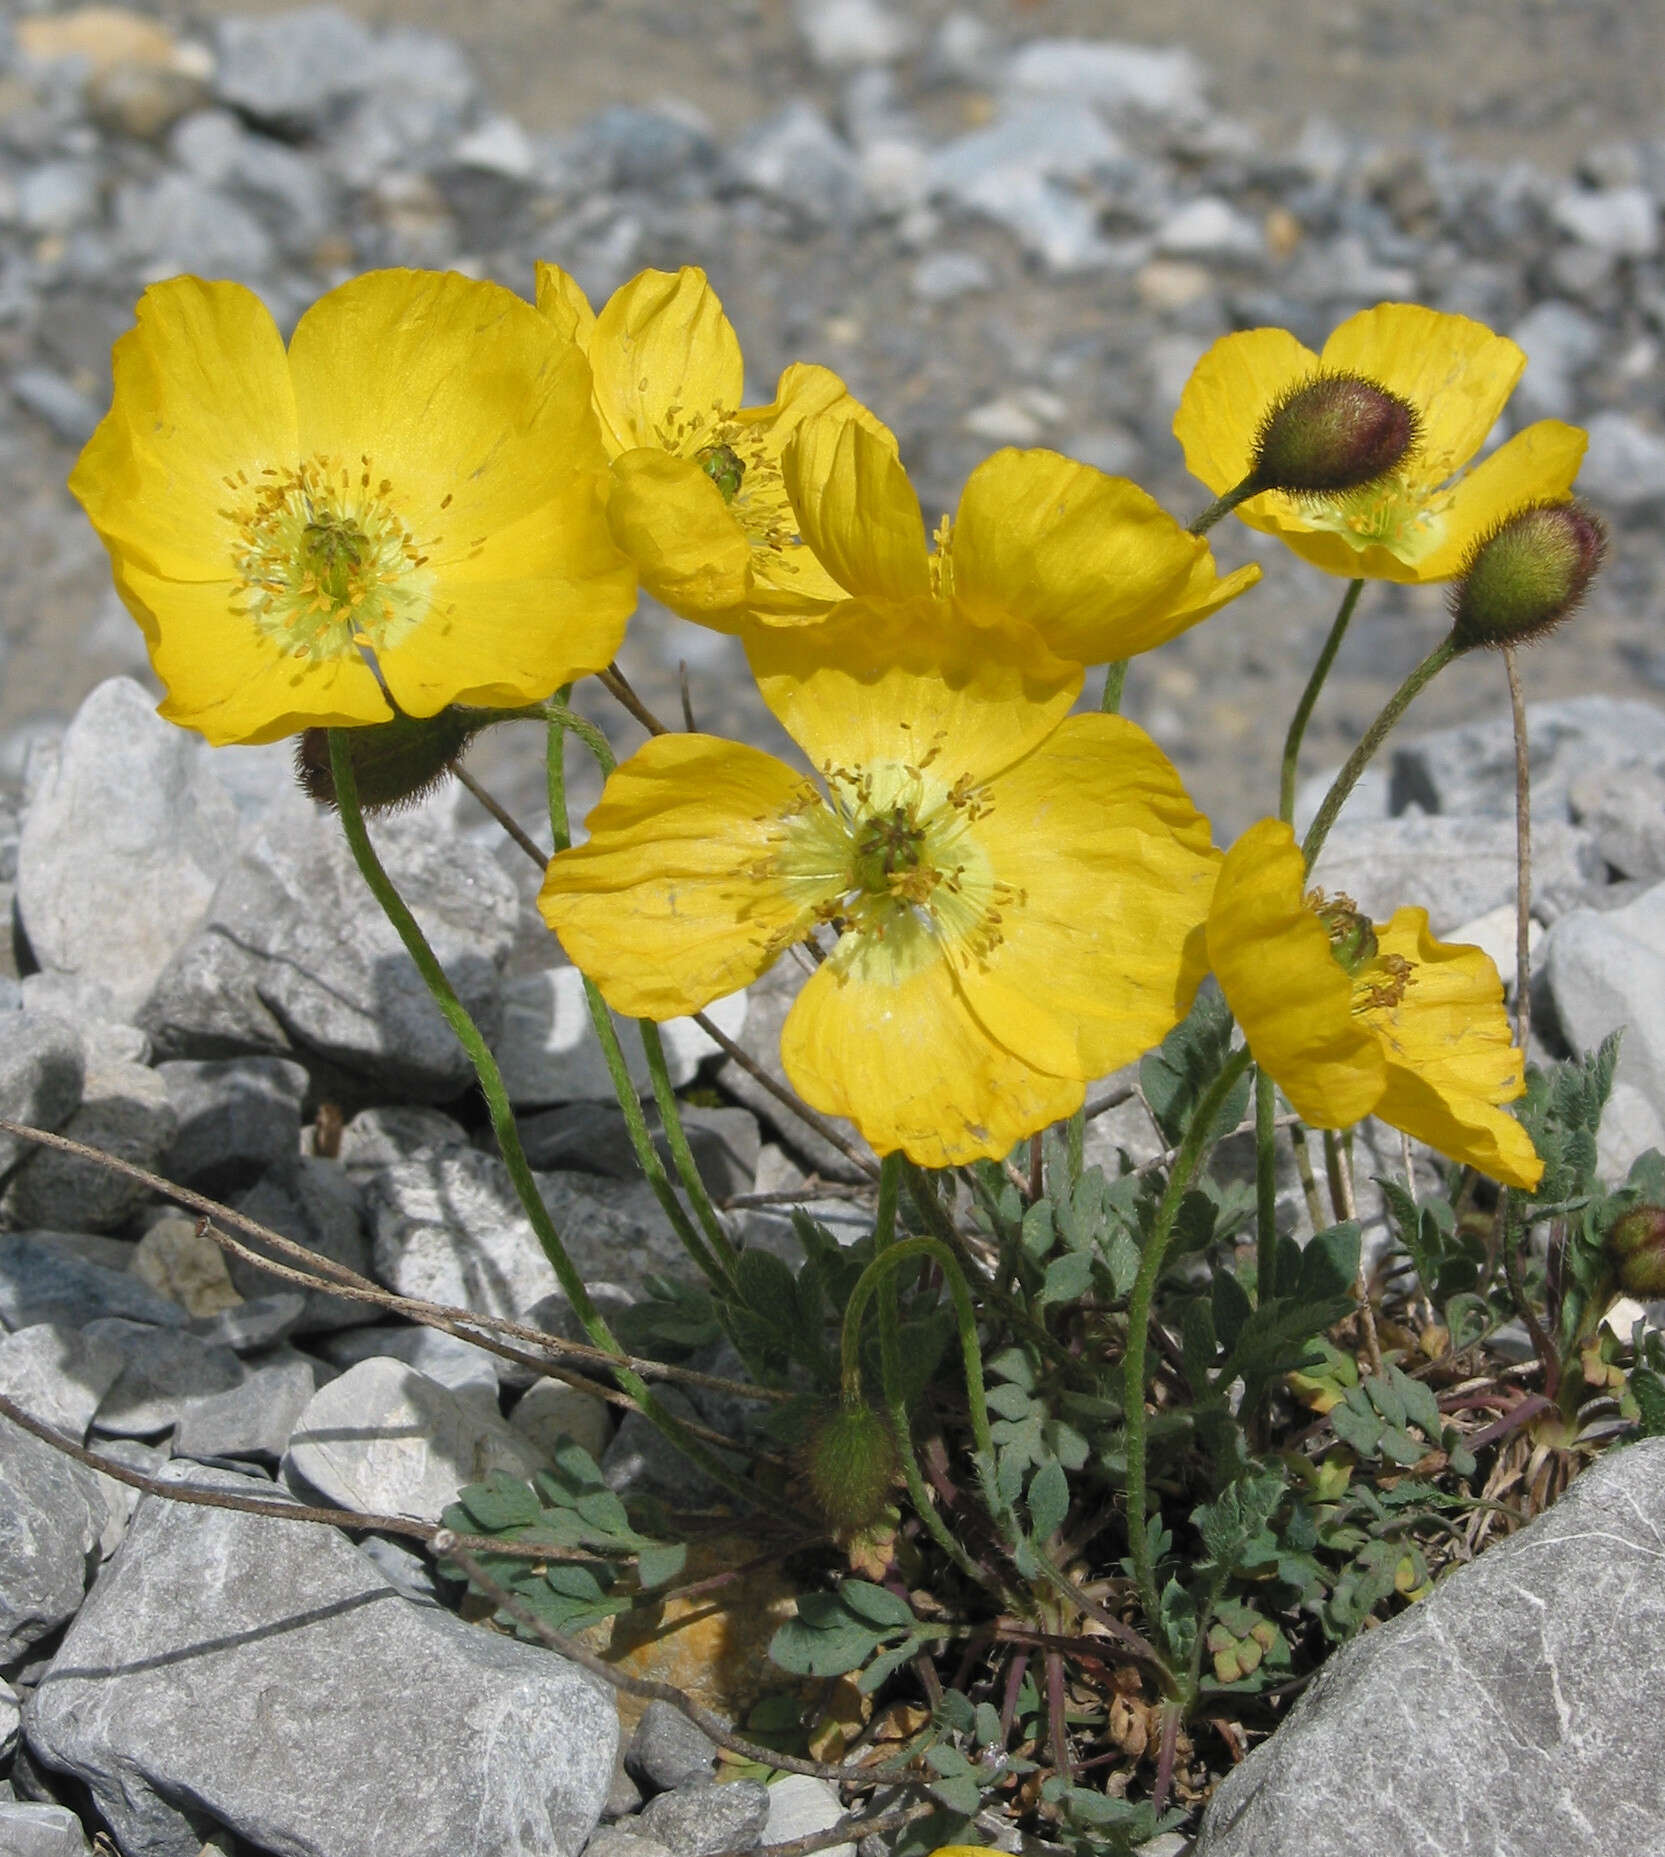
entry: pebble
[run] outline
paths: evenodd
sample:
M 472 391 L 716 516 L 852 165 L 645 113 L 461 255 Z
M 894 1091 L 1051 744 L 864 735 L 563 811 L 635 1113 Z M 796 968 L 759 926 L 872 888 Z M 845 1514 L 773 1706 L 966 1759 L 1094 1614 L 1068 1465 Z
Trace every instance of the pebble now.
M 86 1323 L 82 1332 L 88 1340 L 113 1350 L 122 1358 L 122 1370 L 101 1401 L 93 1420 L 93 1429 L 102 1435 L 152 1439 L 178 1424 L 193 1401 L 222 1393 L 241 1384 L 245 1376 L 241 1362 L 230 1348 L 183 1331 L 117 1317 L 105 1317 Z
M 1578 1052 L 1593 1050 L 1609 1032 L 1623 1028 L 1618 1077 L 1636 1086 L 1652 1104 L 1665 1110 L 1665 884 L 1655 885 L 1625 907 L 1611 911 L 1577 910 L 1565 916 L 1552 927 L 1546 949 L 1546 973 L 1560 1028 L 1569 1045 Z
M 718 1749 L 681 1710 L 664 1701 L 653 1700 L 648 1703 L 624 1753 L 625 1771 L 652 1793 L 666 1792 L 711 1777 Z
M 769 1789 L 755 1780 L 741 1779 L 726 1783 L 708 1782 L 680 1787 L 648 1801 L 638 1820 L 645 1834 L 666 1846 L 677 1857 L 708 1857 L 727 1848 L 748 1846 L 759 1840 L 769 1817 Z
M 152 1172 L 173 1138 L 178 1122 L 163 1079 L 142 1063 L 96 1061 L 86 1068 L 81 1102 L 60 1129 L 66 1137 Z M 57 1150 L 40 1148 L 18 1167 L 7 1184 L 3 1208 L 13 1225 L 91 1232 L 117 1229 L 149 1190 L 131 1177 Z
M 235 1202 L 239 1212 L 307 1249 L 362 1276 L 369 1274 L 370 1257 L 358 1187 L 339 1162 L 300 1156 L 270 1168 L 258 1184 Z M 259 1297 L 277 1289 L 300 1288 L 305 1300 L 297 1332 L 315 1332 L 353 1326 L 366 1320 L 367 1305 L 315 1288 L 293 1285 L 228 1252 L 227 1266 L 233 1284 L 243 1297 Z M 292 1262 L 275 1253 L 278 1262 Z
M 251 1184 L 269 1167 L 299 1154 L 301 1109 L 310 1081 L 303 1065 L 273 1056 L 216 1060 L 175 1060 L 157 1065 L 156 1073 L 165 1085 L 176 1119 L 176 1131 L 158 1169 L 170 1180 L 218 1196 Z
M 78 1108 L 84 1091 L 86 1062 L 85 1043 L 75 1027 L 59 1017 L 19 1009 L 6 1019 L 4 1038 L 0 1038 L 0 1118 L 58 1133 Z M 14 1171 L 20 1161 L 37 1153 L 37 1145 L 20 1137 L 0 1132 L 0 1178 Z
M 132 1247 L 121 1245 L 112 1247 L 123 1256 L 119 1269 L 76 1256 L 57 1233 L 0 1233 L 0 1322 L 13 1331 L 40 1323 L 61 1323 L 75 1328 L 109 1315 L 147 1324 L 183 1327 L 187 1314 L 180 1306 L 127 1271 L 126 1260 Z
M 1623 512 L 1647 509 L 1665 500 L 1665 437 L 1631 413 L 1603 409 L 1588 419 L 1589 444 L 1580 477 L 1581 489 L 1602 507 Z

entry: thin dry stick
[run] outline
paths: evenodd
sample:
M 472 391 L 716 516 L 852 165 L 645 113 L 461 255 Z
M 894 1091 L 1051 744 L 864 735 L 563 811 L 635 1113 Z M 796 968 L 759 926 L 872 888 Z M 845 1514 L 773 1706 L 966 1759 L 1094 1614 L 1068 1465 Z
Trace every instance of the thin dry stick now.
M 1326 1159 L 1332 1193 L 1339 1219 L 1353 1221 L 1357 1216 L 1350 1161 L 1345 1147 L 1332 1131 L 1326 1130 L 1324 1137 Z M 1374 1375 L 1380 1376 L 1384 1370 L 1380 1342 L 1362 1258 L 1356 1288 L 1369 1368 Z
M 652 735 L 663 735 L 671 732 L 638 696 L 615 663 L 597 674 L 598 680 L 621 705 Z
M 1516 1044 L 1525 1057 L 1530 1031 L 1530 952 L 1531 840 L 1529 745 L 1523 694 L 1513 646 L 1503 646 L 1503 655 L 1510 694 L 1514 742 L 1517 875 L 1516 880 Z
M 440 1529 L 431 1544 L 436 1555 L 454 1562 L 498 1609 L 549 1648 L 620 1691 L 638 1697 L 669 1702 L 720 1747 L 770 1767 L 836 1782 L 867 1786 L 896 1785 L 927 1787 L 935 1783 L 934 1777 L 920 1777 L 894 1771 L 860 1772 L 791 1756 L 737 1736 L 721 1718 L 669 1684 L 643 1678 L 628 1677 L 574 1639 L 557 1632 L 515 1596 L 486 1574 L 457 1536 Z
M 678 667 L 679 689 L 682 713 L 686 732 L 691 733 L 699 732 L 692 705 L 689 676 L 686 660 L 679 660 Z
M 549 857 L 491 793 L 486 789 L 461 765 L 454 770 L 459 782 L 515 843 L 521 849 L 541 868 L 547 867 Z

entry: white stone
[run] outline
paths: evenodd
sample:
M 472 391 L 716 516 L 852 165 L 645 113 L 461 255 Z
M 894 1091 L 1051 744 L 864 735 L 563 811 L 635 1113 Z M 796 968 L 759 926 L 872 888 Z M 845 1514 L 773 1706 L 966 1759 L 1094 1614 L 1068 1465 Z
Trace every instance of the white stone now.
M 1622 1078 L 1615 1081 L 1603 1112 L 1597 1139 L 1598 1177 L 1607 1182 L 1622 1182 L 1636 1158 L 1652 1149 L 1665 1151 L 1665 1117 L 1638 1087 Z
M 892 62 L 908 52 L 915 39 L 910 23 L 876 0 L 797 0 L 793 8 L 794 21 L 816 63 L 826 69 L 838 70 Z
M 1649 191 L 1639 186 L 1598 189 L 1570 188 L 1557 195 L 1550 208 L 1556 224 L 1582 243 L 1615 257 L 1649 258 L 1659 249 L 1659 210 Z
M 552 1379 L 542 1379 L 533 1384 L 515 1406 L 509 1418 L 512 1429 L 527 1439 L 542 1456 L 553 1461 L 556 1445 L 564 1438 L 570 1439 L 599 1462 L 613 1434 L 614 1423 L 607 1403 L 592 1394 Z
M 836 1791 L 824 1780 L 808 1775 L 784 1774 L 770 1786 L 768 1815 L 761 1841 L 764 1848 L 832 1830 L 845 1815 Z M 856 1847 L 852 1842 L 827 1846 L 820 1857 L 856 1857 Z
M 1665 883 L 1651 888 L 1625 907 L 1604 913 L 1588 910 L 1573 911 L 1554 924 L 1547 942 L 1547 977 L 1563 1034 L 1576 1051 L 1592 1051 L 1609 1032 L 1624 1028 L 1617 1077 L 1639 1089 L 1656 1111 L 1665 1114 Z
M 1514 988 L 1517 972 L 1517 912 L 1512 904 L 1504 903 L 1463 924 L 1443 937 L 1447 942 L 1478 947 L 1491 959 L 1506 990 Z M 1536 966 L 1535 956 L 1542 944 L 1544 933 L 1543 925 L 1533 916 L 1528 922 L 1529 963 Z
M 1168 256 L 1247 260 L 1263 257 L 1266 244 L 1259 224 L 1218 196 L 1204 195 L 1191 200 L 1166 217 L 1157 232 L 1157 248 Z
M 451 157 L 460 166 L 495 174 L 518 182 L 531 178 L 536 166 L 536 152 L 530 137 L 518 121 L 498 114 L 458 139 L 453 148 Z
M 1581 474 L 1580 488 L 1599 503 L 1626 509 L 1665 499 L 1665 438 L 1629 413 L 1613 409 L 1603 409 L 1588 420 L 1589 444 Z
M 1180 47 L 1160 48 L 1078 38 L 1034 39 L 1015 53 L 1006 72 L 1007 84 L 1015 92 L 1080 100 L 1114 111 L 1130 109 L 1149 114 L 1191 113 L 1204 108 L 1202 72 L 1192 53 Z

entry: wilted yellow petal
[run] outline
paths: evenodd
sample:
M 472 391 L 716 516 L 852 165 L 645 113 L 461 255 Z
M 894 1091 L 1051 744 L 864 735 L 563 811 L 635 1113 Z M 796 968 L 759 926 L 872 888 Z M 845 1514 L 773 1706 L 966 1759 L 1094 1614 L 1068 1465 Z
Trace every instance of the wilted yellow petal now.
M 639 446 L 653 446 L 684 454 L 700 442 L 702 427 L 727 419 L 739 405 L 743 391 L 743 363 L 738 339 L 703 271 L 686 266 L 674 274 L 648 269 L 621 287 L 600 311 L 589 343 L 596 405 L 610 454 L 615 456 Z
M 535 304 L 538 310 L 553 321 L 563 338 L 572 340 L 587 354 L 591 344 L 596 317 L 586 295 L 573 277 L 558 266 L 539 260 L 535 266 Z
M 930 578 L 924 526 L 918 502 L 894 447 L 859 418 L 826 414 L 804 421 L 782 458 L 786 489 L 805 544 L 838 584 L 853 594 L 906 600 L 929 592 Z

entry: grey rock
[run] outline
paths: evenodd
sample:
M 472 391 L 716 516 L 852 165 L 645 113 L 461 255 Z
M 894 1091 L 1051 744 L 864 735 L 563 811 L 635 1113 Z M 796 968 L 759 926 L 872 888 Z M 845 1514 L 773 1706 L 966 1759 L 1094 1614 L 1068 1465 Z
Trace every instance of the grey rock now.
M 259 1849 L 352 1857 L 380 1846 L 395 1822 L 403 1857 L 575 1857 L 596 1821 L 614 1763 L 618 1729 L 611 1695 L 560 1659 L 403 1598 L 363 1554 L 333 1532 L 148 1498 L 140 1504 L 122 1554 L 107 1569 L 26 1707 L 26 1734 L 42 1762 L 85 1779 L 123 1849 L 158 1857 L 194 1857 L 213 1822 Z M 271 1485 L 189 1465 L 188 1480 L 270 1495 Z M 452 1726 L 437 1740 L 420 1697 L 444 1695 Z
M 793 20 L 816 64 L 827 70 L 843 70 L 892 62 L 907 53 L 916 37 L 910 21 L 876 0 L 794 0 Z
M 1567 1042 L 1577 1051 L 1593 1050 L 1610 1031 L 1624 1029 L 1617 1076 L 1638 1088 L 1658 1112 L 1665 1115 L 1665 885 L 1655 885 L 1625 907 L 1605 913 L 1583 910 L 1568 914 L 1551 928 L 1546 949 L 1546 974 L 1557 1020 Z
M 583 125 L 584 154 L 601 164 L 610 186 L 664 191 L 685 183 L 701 185 L 718 161 L 718 150 L 707 125 L 690 113 L 677 112 L 664 105 L 646 108 L 618 103 L 602 111 Z
M 655 1700 L 648 1702 L 624 1755 L 626 1772 L 655 1794 L 668 1791 L 711 1776 L 718 1748 L 683 1712 L 667 1702 Z
M 472 1069 L 395 933 L 368 896 L 336 820 L 314 809 L 297 790 L 284 792 L 244 836 L 198 931 L 165 968 L 139 1018 L 165 1058 L 266 1051 L 322 1059 L 420 1100 L 456 1096 L 472 1081 Z M 513 944 L 519 901 L 512 882 L 487 851 L 452 840 L 429 810 L 420 809 L 379 824 L 373 833 L 385 868 L 410 905 L 463 1002 L 490 1041 L 498 1032 L 498 969 Z
M 348 1370 L 316 1393 L 294 1426 L 283 1468 L 340 1506 L 437 1522 L 463 1485 L 481 1481 L 498 1469 L 522 1479 L 548 1463 L 524 1435 L 513 1431 L 498 1414 L 494 1398 L 454 1391 L 398 1361 L 376 1356 Z
M 242 1356 L 264 1350 L 292 1332 L 302 1321 L 308 1308 L 304 1291 L 277 1290 L 205 1315 L 192 1317 L 190 1331 L 203 1340 L 223 1345 Z
M 1373 921 L 1385 921 L 1398 907 L 1414 905 L 1427 909 L 1434 934 L 1442 935 L 1514 898 L 1516 882 L 1515 829 L 1512 820 L 1435 815 L 1402 817 L 1359 827 L 1328 840 L 1312 871 L 1313 882 L 1331 894 L 1347 894 Z M 1542 919 L 1551 920 L 1579 903 L 1588 889 L 1604 881 L 1604 866 L 1593 834 L 1551 817 L 1533 825 L 1533 908 Z
M 367 1193 L 375 1276 L 386 1286 L 410 1296 L 512 1318 L 526 1317 L 534 1306 L 560 1296 L 558 1277 L 537 1243 L 500 1160 L 470 1151 L 429 1154 L 383 1170 L 369 1181 Z M 598 1196 L 608 1183 L 579 1176 L 536 1175 L 539 1193 L 580 1276 L 590 1290 L 624 1276 L 634 1285 L 646 1273 L 671 1266 L 682 1259 L 681 1247 L 631 1215 L 613 1211 Z
M 94 1430 L 104 1435 L 152 1438 L 178 1424 L 191 1402 L 237 1387 L 245 1378 L 242 1363 L 232 1350 L 183 1331 L 115 1317 L 105 1317 L 85 1325 L 84 1336 L 121 1354 L 122 1371 L 100 1403 L 93 1421 Z
M 0 1340 L 0 1392 L 33 1416 L 81 1443 L 100 1402 L 120 1376 L 124 1360 L 119 1351 L 65 1324 L 52 1322 L 21 1328 Z
M 311 1157 L 300 1157 L 273 1168 L 235 1204 L 244 1214 L 324 1258 L 366 1276 L 370 1263 L 369 1248 L 361 1217 L 360 1195 L 352 1179 L 338 1163 Z M 367 1305 L 314 1288 L 304 1288 L 305 1308 L 294 1329 L 299 1334 L 362 1324 L 367 1314 Z M 230 1253 L 226 1259 L 233 1284 L 242 1295 L 253 1299 L 293 1285 Z M 290 1261 L 275 1253 L 278 1262 Z
M 488 118 L 459 138 L 452 147 L 450 159 L 455 166 L 513 182 L 527 182 L 536 170 L 537 156 L 532 141 L 518 121 L 508 116 L 496 115 Z
M 5 1419 L 0 1417 L 0 1458 L 5 1468 L 6 1501 L 0 1504 L 0 1668 L 16 1662 L 23 1652 L 76 1611 L 98 1557 L 98 1548 L 107 1518 L 106 1504 L 94 1473 Z
M 1622 770 L 1599 769 L 1575 778 L 1569 790 L 1569 803 L 1575 820 L 1594 835 L 1605 862 L 1622 877 L 1653 883 L 1665 877 L 1665 773 L 1651 767 L 1637 766 Z
M 95 1479 L 105 1504 L 105 1522 L 99 1545 L 101 1558 L 107 1561 L 120 1545 L 142 1492 L 134 1484 L 96 1471 Z M 170 1459 L 171 1451 L 167 1444 L 149 1445 L 133 1438 L 110 1438 L 96 1440 L 99 1458 L 148 1477 L 155 1478 Z
M 334 6 L 313 6 L 258 19 L 229 18 L 218 23 L 215 92 L 221 101 L 261 124 L 289 133 L 318 130 L 342 103 L 368 89 L 373 79 L 373 41 L 363 25 Z
M 1595 413 L 1588 422 L 1589 443 L 1581 471 L 1580 488 L 1599 504 L 1620 511 L 1639 510 L 1665 500 L 1665 437 L 1630 413 L 1609 409 Z
M 545 969 L 509 980 L 504 985 L 501 1034 L 494 1049 L 512 1103 L 518 1108 L 587 1100 L 614 1101 L 614 1089 L 591 1021 L 580 971 L 571 966 Z M 690 1083 L 699 1065 L 720 1050 L 689 1017 L 662 1022 L 659 1033 L 673 1089 Z M 652 1088 L 638 1025 L 616 1014 L 613 1021 L 633 1084 L 642 1094 Z M 741 991 L 713 1002 L 705 1013 L 730 1038 L 739 1039 L 745 1023 L 748 993 Z
M 18 909 L 32 949 L 43 967 L 99 981 L 109 989 L 120 1017 L 137 1010 L 169 959 L 202 921 L 237 827 L 235 807 L 192 735 L 158 718 L 153 697 L 130 678 L 114 678 L 96 687 L 85 699 L 30 796 L 19 847 Z
M 1513 407 L 1523 417 L 1571 418 L 1577 407 L 1575 379 L 1602 355 L 1608 338 L 1597 322 L 1573 304 L 1555 298 L 1536 303 L 1513 327 L 1509 334 L 1525 352 L 1528 365 L 1514 396 Z
M 1665 1441 L 1649 1440 L 1609 1453 L 1582 1476 L 1552 1510 L 1444 1581 L 1422 1603 L 1334 1654 L 1273 1737 L 1228 1774 L 1206 1810 L 1195 1857 L 1347 1857 L 1365 1850 L 1443 1857 L 1606 1857 L 1606 1852 L 1655 1850 L 1665 1843 L 1665 1798 L 1653 1759 L 1665 1683 L 1655 1646 L 1665 1623 L 1665 1589 L 1656 1572 L 1665 1521 Z
M 928 253 L 917 262 L 910 276 L 910 290 L 920 301 L 933 304 L 947 302 L 993 288 L 995 280 L 991 266 L 975 253 L 948 249 Z
M 1605 1181 L 1623 1181 L 1635 1159 L 1650 1149 L 1665 1151 L 1665 1114 L 1637 1087 L 1625 1079 L 1616 1079 L 1603 1112 L 1597 1136 L 1598 1176 Z
M 309 1081 L 304 1066 L 277 1057 L 245 1057 L 222 1060 L 175 1060 L 156 1066 L 177 1116 L 177 1130 L 159 1170 L 170 1179 L 216 1196 L 249 1185 L 270 1165 L 294 1158 L 299 1153 L 301 1109 Z
M 1550 207 L 1554 221 L 1565 232 L 1611 257 L 1649 258 L 1659 249 L 1659 207 L 1645 187 L 1633 186 L 1595 189 L 1569 188 L 1556 195 Z
M 332 210 L 330 191 L 315 162 L 266 136 L 253 135 L 227 110 L 201 110 L 178 124 L 170 140 L 175 159 L 203 182 L 248 198 L 284 245 L 302 252 L 328 227 Z
M 846 1814 L 834 1788 L 824 1780 L 809 1775 L 785 1774 L 768 1787 L 769 1811 L 761 1842 L 766 1847 L 832 1830 Z M 852 1842 L 827 1847 L 826 1857 L 856 1857 L 856 1847 Z
M 101 418 L 101 410 L 87 396 L 55 370 L 40 365 L 16 369 L 9 378 L 10 391 L 19 404 L 49 425 L 60 438 L 76 446 L 84 445 Z
M 225 190 L 207 185 L 188 174 L 172 171 L 149 183 L 127 182 L 119 188 L 116 204 L 116 228 L 123 252 L 134 265 L 166 273 L 194 262 L 209 274 L 229 277 L 254 287 L 277 266 L 276 243 L 256 215 Z
M 545 1458 L 553 1461 L 556 1448 L 562 1440 L 572 1440 L 599 1462 L 613 1435 L 614 1425 L 609 1404 L 592 1394 L 554 1379 L 537 1380 L 517 1402 L 508 1422 Z
M 84 1042 L 75 1027 L 59 1018 L 20 1011 L 6 1019 L 4 1037 L 0 1039 L 0 1118 L 58 1132 L 80 1103 L 84 1084 L 85 1056 Z M 0 1132 L 0 1176 L 11 1171 L 24 1156 L 36 1153 L 36 1145 Z
M 499 1379 L 492 1355 L 449 1333 L 429 1327 L 394 1324 L 381 1324 L 343 1329 L 318 1339 L 318 1352 L 342 1371 L 375 1357 L 399 1361 L 454 1392 L 469 1392 L 483 1397 L 495 1407 Z
M 740 1780 L 729 1783 L 705 1782 L 680 1788 L 649 1801 L 638 1820 L 647 1835 L 671 1849 L 675 1857 L 704 1857 L 726 1848 L 750 1846 L 760 1837 L 769 1816 L 768 1788 L 753 1780 Z
M 61 1130 L 67 1137 L 152 1172 L 175 1134 L 177 1119 L 164 1082 L 154 1071 L 138 1063 L 95 1061 L 86 1070 L 82 1100 Z M 42 1148 L 23 1162 L 12 1175 L 5 1194 L 5 1210 L 14 1225 L 101 1232 L 119 1227 L 149 1189 L 130 1177 L 60 1151 Z
M 118 1017 L 118 1007 L 109 989 L 96 979 L 55 971 L 42 971 L 25 975 L 19 984 L 22 1010 L 61 1019 L 73 1025 L 82 1037 L 89 1067 L 97 1063 L 122 1063 L 148 1065 L 151 1054 L 150 1040 L 142 1030 Z
M 1109 41 L 1035 38 L 1017 49 L 1006 68 L 1005 81 L 1012 92 L 1077 100 L 1111 111 L 1163 116 L 1194 114 L 1206 108 L 1201 70 L 1193 54 L 1179 47 L 1149 47 Z
M 90 1850 L 84 1827 L 73 1811 L 64 1806 L 38 1802 L 0 1801 L 0 1848 L 9 1857 L 85 1857 Z
M 226 1459 L 254 1458 L 276 1464 L 282 1457 L 296 1424 L 317 1390 L 311 1365 L 297 1358 L 266 1366 L 254 1367 L 240 1384 L 220 1393 L 194 1400 L 183 1413 L 173 1438 L 174 1453 L 180 1457 Z
M 149 1324 L 184 1327 L 186 1311 L 132 1274 L 77 1256 L 62 1233 L 0 1234 L 0 1323 L 13 1331 L 46 1322 L 77 1328 L 101 1317 L 122 1317 Z
M 1572 818 L 1571 789 L 1575 779 L 1594 770 L 1645 766 L 1665 772 L 1665 709 L 1643 700 L 1585 696 L 1529 706 L 1527 717 L 1534 822 Z M 1395 814 L 1414 804 L 1431 813 L 1514 819 L 1514 755 L 1512 726 L 1506 711 L 1477 722 L 1431 733 L 1397 747 L 1391 761 L 1391 806 Z
M 610 1816 L 620 1822 L 603 1824 L 585 1846 L 584 1857 L 674 1857 L 669 1847 L 655 1839 L 634 1833 L 629 1827 L 636 1822 L 634 1813 L 642 1801 L 633 1781 L 621 1774 L 625 1786 L 629 1787 L 633 1800 L 627 1812 L 604 1813 L 604 1820 Z
M 353 1172 L 376 1169 L 429 1151 L 470 1146 L 468 1131 L 441 1111 L 416 1105 L 387 1105 L 368 1108 L 355 1115 L 342 1130 L 338 1157 L 344 1167 Z
M 613 1102 L 573 1103 L 521 1120 L 522 1146 L 532 1167 L 548 1171 L 579 1170 L 635 1181 L 641 1172 L 621 1109 Z M 746 1109 L 701 1107 L 684 1103 L 680 1110 L 682 1126 L 701 1178 L 715 1198 L 750 1191 L 762 1142 L 756 1119 Z M 643 1110 L 660 1160 L 673 1179 L 677 1176 L 655 1106 L 649 1103 Z
M 95 165 L 81 159 L 47 161 L 26 170 L 19 178 L 16 190 L 17 217 L 25 228 L 37 233 L 62 233 L 94 219 L 98 212 L 99 174 Z
M 1196 258 L 1204 260 L 1253 261 L 1265 256 L 1265 240 L 1258 224 L 1219 195 L 1202 195 L 1184 203 L 1165 216 L 1155 231 L 1156 249 L 1169 256 Z
M 860 168 L 855 155 L 812 102 L 799 97 L 742 136 L 729 152 L 729 167 L 738 184 L 788 207 L 812 226 L 851 225 L 865 216 L 866 202 Z
M 638 1411 L 627 1411 L 599 1464 L 608 1486 L 616 1491 L 649 1493 L 680 1507 L 699 1507 L 723 1501 L 729 1494 Z M 655 1389 L 660 1404 L 672 1417 L 702 1424 L 703 1414 L 679 1387 L 668 1385 Z M 742 1462 L 737 1454 L 729 1453 L 728 1460 L 737 1470 Z
M 18 1745 L 21 1711 L 21 1704 L 17 1693 L 9 1684 L 0 1679 L 0 1761 L 10 1760 Z

